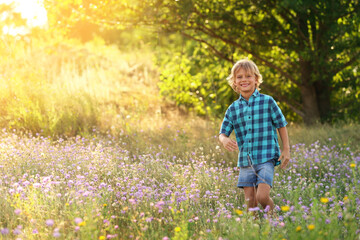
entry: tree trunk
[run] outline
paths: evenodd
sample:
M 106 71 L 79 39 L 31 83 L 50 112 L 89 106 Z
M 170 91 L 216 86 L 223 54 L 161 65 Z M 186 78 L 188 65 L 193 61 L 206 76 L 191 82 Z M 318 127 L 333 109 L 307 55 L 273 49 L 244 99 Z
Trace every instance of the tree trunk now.
M 300 58 L 301 80 L 301 88 L 300 86 L 303 109 L 305 115 L 303 119 L 305 123 L 305 124 L 310 125 L 315 123 L 319 121 L 320 119 L 320 114 L 318 106 L 316 91 L 315 87 L 311 79 L 312 67 L 310 61 L 305 61 L 301 59 Z
M 331 87 L 323 80 L 319 81 L 317 81 L 316 85 L 315 83 L 316 93 L 317 99 L 320 116 L 321 122 L 325 122 L 332 118 L 331 117 Z

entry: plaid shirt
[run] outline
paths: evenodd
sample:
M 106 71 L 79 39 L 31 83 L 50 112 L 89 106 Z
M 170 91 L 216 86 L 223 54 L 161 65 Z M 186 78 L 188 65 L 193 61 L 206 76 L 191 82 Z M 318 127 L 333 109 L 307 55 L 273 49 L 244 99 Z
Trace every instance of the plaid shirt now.
M 275 165 L 279 165 L 281 161 L 277 161 L 280 155 L 280 151 L 276 129 L 287 125 L 285 118 L 275 101 L 271 96 L 260 94 L 257 88 L 247 102 L 240 94 L 240 98 L 231 104 L 227 110 L 221 127 L 220 134 L 224 134 L 229 137 L 234 129 L 239 150 L 238 159 L 238 167 L 244 167 L 249 166 L 249 159 L 253 165 L 264 163 L 270 160 L 275 160 Z

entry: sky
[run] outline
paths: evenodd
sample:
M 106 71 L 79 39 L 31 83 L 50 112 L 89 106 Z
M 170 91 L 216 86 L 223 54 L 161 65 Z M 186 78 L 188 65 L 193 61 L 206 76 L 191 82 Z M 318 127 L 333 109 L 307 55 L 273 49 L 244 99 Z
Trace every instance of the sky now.
M 43 7 L 42 0 L 0 0 L 0 4 L 5 3 L 5 4 L 9 4 L 13 2 L 15 3 L 15 11 L 20 12 L 23 18 L 27 19 L 27 21 L 30 27 L 37 26 L 45 26 L 47 22 L 47 14 L 45 8 Z M 24 29 L 16 29 L 5 27 L 4 31 L 9 33 L 11 34 L 15 34 L 24 31 Z

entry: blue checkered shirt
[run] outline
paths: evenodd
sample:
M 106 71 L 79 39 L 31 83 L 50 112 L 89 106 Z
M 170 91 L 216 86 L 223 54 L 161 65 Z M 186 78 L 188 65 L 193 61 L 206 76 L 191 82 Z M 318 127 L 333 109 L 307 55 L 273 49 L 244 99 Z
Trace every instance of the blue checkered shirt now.
M 285 118 L 275 101 L 272 97 L 264 94 L 260 94 L 257 88 L 247 102 L 241 95 L 239 99 L 232 103 L 227 110 L 221 127 L 220 134 L 224 134 L 229 137 L 233 130 L 235 131 L 236 138 L 239 149 L 238 160 L 238 167 L 245 167 L 249 166 L 249 160 L 253 166 L 254 165 L 267 162 L 271 160 L 275 160 L 275 166 L 280 164 L 279 160 L 280 152 L 276 129 L 283 127 L 287 125 Z

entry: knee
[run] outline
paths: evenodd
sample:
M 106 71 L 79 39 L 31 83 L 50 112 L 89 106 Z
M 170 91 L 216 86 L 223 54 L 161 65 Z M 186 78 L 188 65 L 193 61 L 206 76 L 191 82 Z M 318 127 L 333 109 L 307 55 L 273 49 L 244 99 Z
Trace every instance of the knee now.
M 246 195 L 245 200 L 247 203 L 251 203 L 255 202 L 256 198 L 254 195 L 252 196 L 247 196 Z
M 263 205 L 268 203 L 270 197 L 266 195 L 262 194 L 257 194 L 257 201 L 261 204 Z

